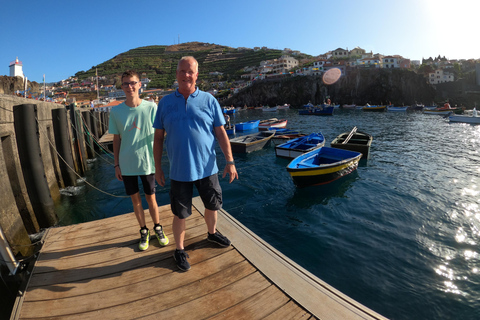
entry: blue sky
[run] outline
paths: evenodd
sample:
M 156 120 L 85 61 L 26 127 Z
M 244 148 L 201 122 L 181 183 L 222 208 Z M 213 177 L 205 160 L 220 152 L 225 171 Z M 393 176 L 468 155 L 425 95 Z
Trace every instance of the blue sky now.
M 450 59 L 480 59 L 480 42 L 478 38 L 480 2 L 472 0 L 386 0 L 347 0 L 325 1 L 306 0 L 288 1 L 282 0 L 204 1 L 120 0 L 74 1 L 70 0 L 20 1 L 0 0 L 0 75 L 9 75 L 9 63 L 17 57 L 23 64 L 23 71 L 29 80 L 42 82 L 44 73 L 48 82 L 59 81 L 112 58 L 116 55 L 134 48 L 152 45 L 171 45 L 184 42 L 199 41 L 235 47 L 248 47 L 265 46 L 275 49 L 288 48 L 312 55 L 318 55 L 337 48 L 352 49 L 358 46 L 366 50 L 387 55 L 396 54 L 414 60 L 442 55 Z

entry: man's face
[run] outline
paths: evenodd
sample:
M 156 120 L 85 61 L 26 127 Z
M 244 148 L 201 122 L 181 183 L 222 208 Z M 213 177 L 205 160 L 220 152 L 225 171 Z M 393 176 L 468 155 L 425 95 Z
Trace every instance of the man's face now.
M 196 81 L 198 77 L 198 71 L 197 66 L 194 60 L 184 60 L 180 62 L 180 63 L 176 72 L 177 79 L 179 87 L 179 91 L 193 93 L 195 90 Z
M 128 96 L 138 95 L 138 90 L 139 90 L 141 86 L 141 82 L 139 80 L 136 76 L 132 76 L 128 77 L 124 77 L 122 80 L 122 89 L 127 97 Z

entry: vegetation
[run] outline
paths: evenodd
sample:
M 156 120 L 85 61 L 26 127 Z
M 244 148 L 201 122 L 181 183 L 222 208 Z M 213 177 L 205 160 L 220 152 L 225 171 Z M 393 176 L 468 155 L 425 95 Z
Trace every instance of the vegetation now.
M 119 87 L 119 77 L 125 70 L 130 69 L 136 70 L 140 75 L 145 74 L 151 81 L 147 88 L 168 88 L 172 86 L 176 78 L 175 73 L 178 61 L 182 56 L 193 55 L 199 62 L 200 66 L 198 83 L 206 83 L 214 81 L 232 81 L 241 79 L 244 66 L 259 66 L 261 61 L 279 58 L 282 54 L 282 50 L 266 49 L 257 50 L 242 48 L 235 48 L 205 43 L 194 42 L 170 46 L 151 46 L 136 48 L 120 54 L 86 71 L 78 71 L 75 75 L 80 81 L 95 76 L 96 69 L 99 76 L 104 76 Z M 214 71 L 218 74 L 209 74 Z

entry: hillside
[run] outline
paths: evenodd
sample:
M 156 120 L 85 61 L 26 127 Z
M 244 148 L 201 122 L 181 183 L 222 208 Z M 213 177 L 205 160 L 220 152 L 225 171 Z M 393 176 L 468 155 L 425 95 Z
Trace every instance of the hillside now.
M 76 75 L 80 80 L 95 76 L 95 68 L 97 68 L 99 76 L 106 76 L 111 79 L 122 74 L 125 70 L 130 69 L 135 70 L 141 74 L 146 73 L 147 78 L 151 79 L 150 88 L 165 88 L 170 87 L 175 80 L 175 72 L 178 61 L 182 56 L 191 55 L 196 58 L 201 66 L 198 82 L 205 80 L 213 81 L 239 79 L 243 68 L 247 66 L 259 66 L 259 63 L 263 60 L 279 58 L 282 54 L 282 50 L 264 49 L 256 51 L 252 49 L 244 48 L 234 48 L 213 44 L 197 42 L 191 42 L 176 45 L 166 46 L 159 45 L 136 48 L 120 54 L 111 59 L 91 68 L 90 70 L 77 72 Z M 220 72 L 224 74 L 223 76 L 213 76 L 209 74 L 211 72 Z M 308 57 L 306 54 L 302 57 Z

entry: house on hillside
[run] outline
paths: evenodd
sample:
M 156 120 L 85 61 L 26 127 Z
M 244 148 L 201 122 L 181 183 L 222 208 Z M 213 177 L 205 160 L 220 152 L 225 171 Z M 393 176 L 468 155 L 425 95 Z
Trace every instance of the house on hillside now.
M 315 75 L 319 75 L 323 74 L 324 70 L 324 67 L 327 62 L 327 60 L 323 59 L 319 59 L 313 63 L 312 74 Z
M 432 84 L 436 84 L 441 83 L 450 82 L 454 81 L 454 77 L 453 73 L 450 73 L 445 71 L 441 69 L 438 69 L 431 73 L 429 73 L 429 83 Z
M 274 60 L 272 67 L 273 67 L 273 72 L 277 74 L 280 74 L 285 73 L 289 70 L 298 66 L 299 63 L 298 60 L 292 57 L 285 55 L 284 55 L 279 58 Z
M 375 57 L 359 59 L 357 62 L 357 66 L 362 68 L 381 68 L 382 64 L 382 58 L 378 56 Z
M 398 56 L 385 56 L 383 59 L 383 68 L 399 68 L 400 66 L 400 57 Z
M 349 52 L 347 48 L 347 50 L 342 48 L 337 48 L 336 50 L 332 51 L 332 54 L 333 58 L 345 58 L 349 56 Z

